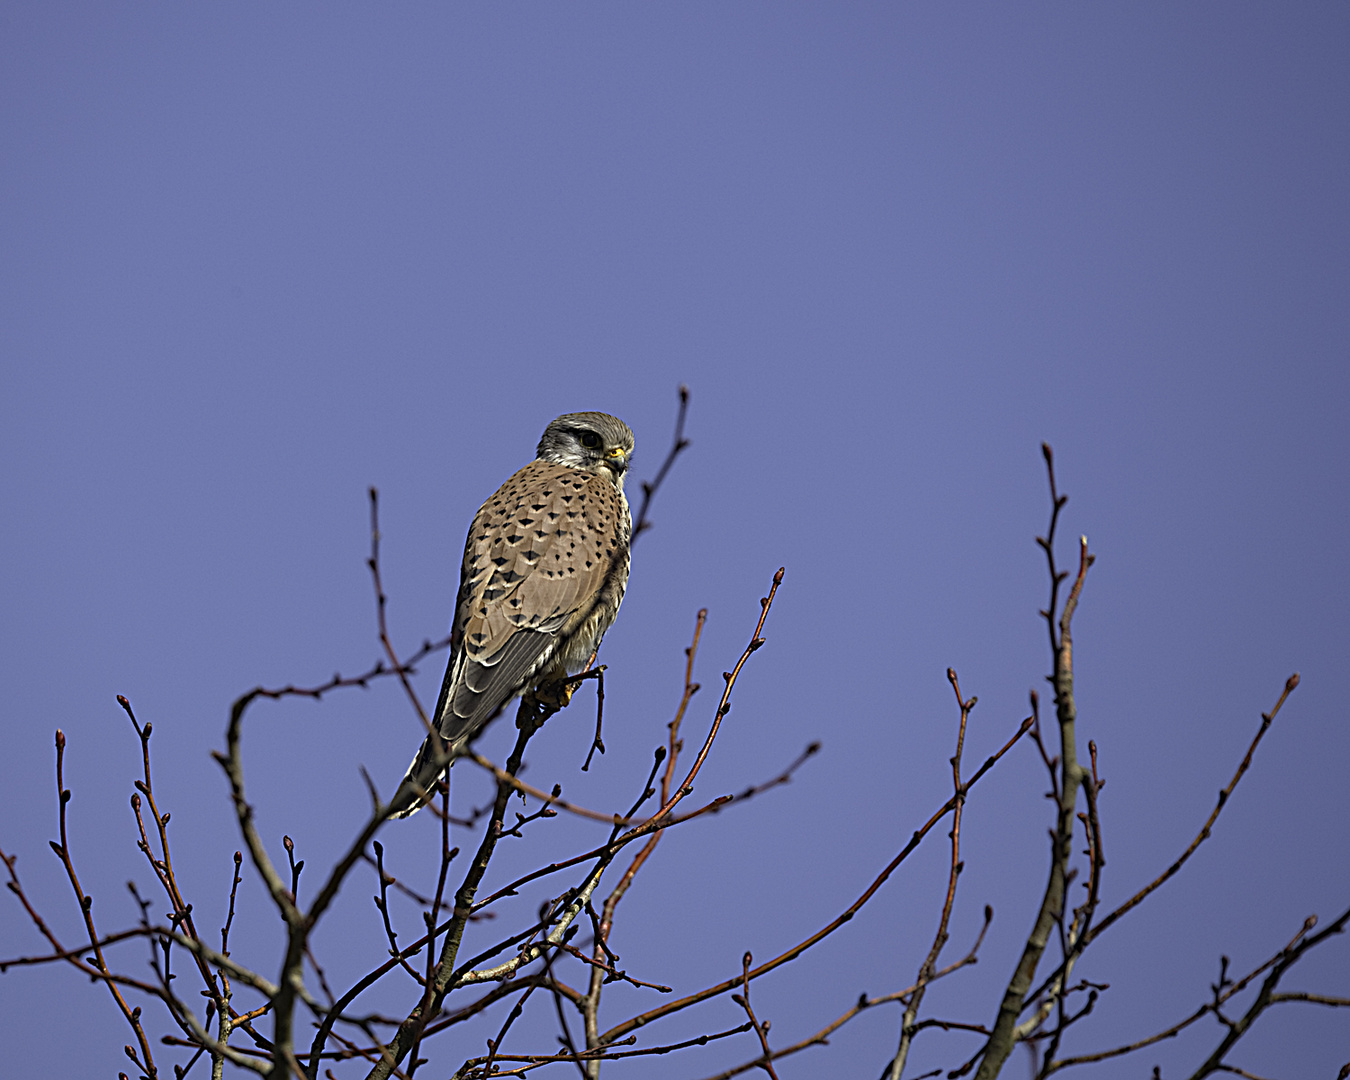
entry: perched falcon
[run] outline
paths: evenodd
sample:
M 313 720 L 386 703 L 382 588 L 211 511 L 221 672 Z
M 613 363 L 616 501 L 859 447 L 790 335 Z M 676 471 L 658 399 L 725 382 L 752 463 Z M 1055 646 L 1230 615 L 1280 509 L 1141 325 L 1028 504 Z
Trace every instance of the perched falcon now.
M 625 423 L 606 413 L 584 412 L 562 415 L 549 424 L 538 443 L 536 459 L 517 471 L 476 513 L 466 540 L 448 665 L 429 734 L 390 803 L 389 814 L 404 818 L 420 808 L 451 761 L 510 700 L 524 692 L 554 704 L 565 704 L 570 690 L 559 682 L 584 667 L 617 614 L 629 577 L 631 515 L 622 487 L 634 446 L 634 436 Z

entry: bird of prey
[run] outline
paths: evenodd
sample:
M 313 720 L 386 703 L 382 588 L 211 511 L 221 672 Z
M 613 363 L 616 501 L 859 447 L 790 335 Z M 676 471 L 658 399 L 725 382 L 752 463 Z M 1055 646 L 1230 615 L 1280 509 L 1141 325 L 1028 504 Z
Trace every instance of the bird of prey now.
M 391 801 L 389 815 L 405 818 L 424 805 L 443 771 L 505 704 L 521 693 L 554 708 L 566 704 L 572 686 L 562 681 L 587 663 L 616 616 L 626 588 L 630 564 L 631 514 L 622 487 L 634 446 L 633 432 L 620 419 L 598 411 L 564 414 L 548 424 L 537 446 L 537 457 L 514 474 L 479 508 L 467 536 L 452 632 L 451 651 L 431 730 Z

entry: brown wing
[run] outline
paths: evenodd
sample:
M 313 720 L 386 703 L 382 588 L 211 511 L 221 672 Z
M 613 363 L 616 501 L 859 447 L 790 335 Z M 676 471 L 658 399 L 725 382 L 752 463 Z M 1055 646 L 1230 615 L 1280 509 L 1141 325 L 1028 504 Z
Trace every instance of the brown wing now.
M 473 734 L 535 674 L 547 667 L 562 638 L 590 611 L 619 553 L 621 496 L 606 478 L 537 459 L 516 472 L 476 514 L 466 544 L 456 621 L 459 644 L 448 668 L 437 712 L 439 733 L 450 742 Z

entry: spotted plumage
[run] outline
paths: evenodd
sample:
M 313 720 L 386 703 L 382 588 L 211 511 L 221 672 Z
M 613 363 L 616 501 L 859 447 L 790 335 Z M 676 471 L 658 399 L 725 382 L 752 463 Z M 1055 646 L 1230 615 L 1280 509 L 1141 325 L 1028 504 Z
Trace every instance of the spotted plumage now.
M 470 527 L 465 546 L 450 657 L 433 723 L 436 731 L 425 740 L 389 806 L 391 815 L 406 816 L 418 809 L 448 763 L 515 695 L 540 689 L 582 668 L 617 615 L 629 574 L 630 513 L 622 485 L 634 445 L 632 433 L 622 421 L 603 413 L 576 413 L 558 417 L 544 430 L 535 459 L 516 472 L 479 510 Z

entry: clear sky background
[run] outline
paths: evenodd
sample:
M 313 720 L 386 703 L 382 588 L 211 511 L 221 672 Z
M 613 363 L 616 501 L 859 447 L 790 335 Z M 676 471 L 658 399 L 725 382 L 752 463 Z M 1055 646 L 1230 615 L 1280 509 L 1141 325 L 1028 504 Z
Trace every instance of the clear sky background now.
M 678 383 L 691 386 L 690 439 L 637 549 L 627 602 L 606 647 L 608 755 L 583 776 L 592 693 L 549 725 L 530 753 L 530 780 L 607 810 L 629 801 L 678 699 L 683 651 L 699 606 L 711 610 L 698 675 L 711 690 L 745 643 L 774 569 L 788 575 L 696 797 L 703 800 L 771 777 L 813 739 L 824 748 L 787 788 L 669 835 L 623 906 L 613 942 L 631 974 L 688 992 L 776 954 L 844 909 L 947 794 L 956 716 L 946 666 L 976 695 L 967 759 L 976 764 L 1014 730 L 1048 667 L 1038 535 L 1048 518 L 1040 440 L 1057 450 L 1067 542 L 1086 532 L 1097 554 L 1077 622 L 1080 737 L 1101 747 L 1108 906 L 1157 875 L 1194 835 L 1291 671 L 1304 677 L 1212 837 L 1180 877 L 1096 944 L 1078 974 L 1112 986 L 1065 1047 L 1083 1053 L 1153 1033 L 1206 1001 L 1223 953 L 1244 972 L 1277 950 L 1311 912 L 1329 918 L 1349 903 L 1346 678 L 1350 281 L 1350 9 L 1343 4 L 797 4 L 203 5 L 9 2 L 0 14 L 0 672 L 0 840 L 59 933 L 78 942 L 78 914 L 45 841 L 56 836 L 52 731 L 66 730 L 74 848 L 105 930 L 133 922 L 128 876 L 149 887 L 127 804 L 139 750 L 113 695 L 126 694 L 155 729 L 157 786 L 201 925 L 220 926 L 236 840 L 222 774 L 210 758 L 239 692 L 359 670 L 376 658 L 365 488 L 381 489 L 391 626 L 404 651 L 447 629 L 466 523 L 559 412 L 598 408 L 624 417 L 638 435 L 637 477 L 650 476 L 669 444 Z M 275 856 L 288 832 L 315 877 L 345 845 L 366 807 L 360 764 L 391 792 L 422 732 L 390 685 L 255 709 L 246 732 L 250 788 Z M 990 1023 L 1043 889 L 1049 821 L 1044 771 L 1028 743 L 972 794 L 950 956 L 965 951 L 988 901 L 996 916 L 979 964 L 930 992 L 925 1014 Z M 909 985 L 930 943 L 944 886 L 945 839 L 937 833 L 848 928 L 753 991 L 776 1044 L 797 1041 L 858 999 Z M 0 976 L 0 1039 L 55 1076 L 115 1076 L 129 1034 L 104 990 L 62 969 Z M 1288 1005 L 1273 1008 L 1230 1060 L 1263 1077 L 1331 1077 L 1350 1056 L 1350 1014 Z M 877 1009 L 779 1069 L 782 1077 L 875 1076 L 895 1048 L 899 1010 Z M 343 985 L 384 957 L 371 872 L 358 872 L 316 946 Z M 1186 1076 L 1221 1037 L 1209 1020 L 1183 1037 L 1095 1071 L 1098 1077 Z M 274 915 L 251 873 L 242 892 L 235 953 L 273 975 L 279 960 Z M 607 1076 L 704 1077 L 757 1052 L 751 1035 Z M 395 872 L 428 887 L 435 823 L 426 814 L 386 832 Z M 1350 942 L 1336 940 L 1296 969 L 1286 988 L 1347 994 Z M 596 829 L 558 819 L 503 856 L 503 869 L 581 849 Z M 974 1037 L 923 1033 L 909 1075 L 964 1061 Z M 643 1036 L 645 1044 L 740 1022 L 726 998 Z M 0 956 L 38 951 L 39 940 L 11 897 L 0 910 Z M 443 1040 L 436 1077 L 480 1049 L 501 1019 Z M 456 805 L 482 801 L 483 780 L 457 768 Z M 610 1019 L 656 995 L 615 989 Z M 715 700 L 698 697 L 690 734 L 705 731 Z M 551 1045 L 547 1010 L 522 1044 Z M 424 665 L 417 685 L 434 698 L 440 660 Z M 407 1011 L 407 987 L 369 1005 Z M 510 733 L 499 726 L 481 744 L 503 755 Z

